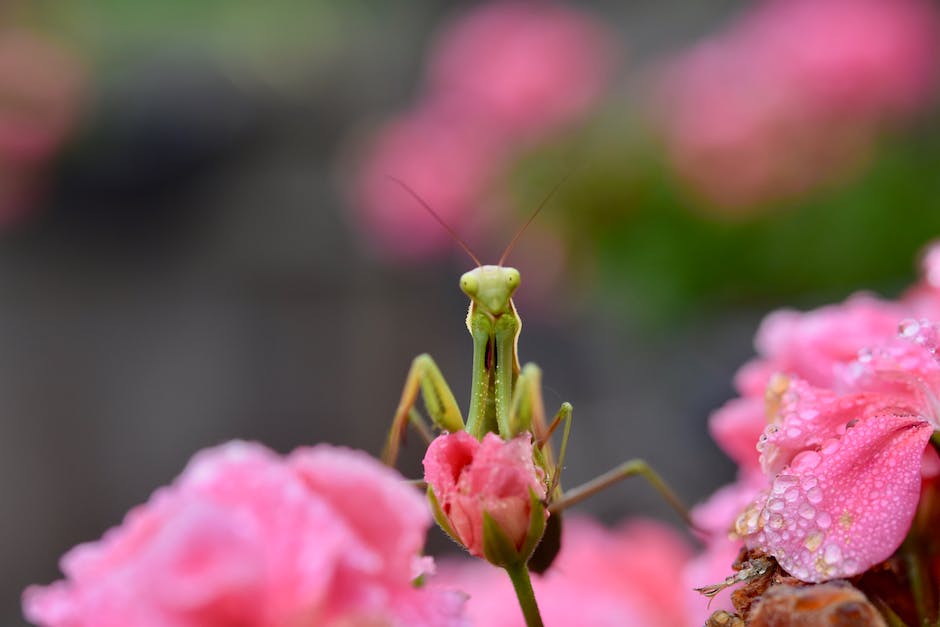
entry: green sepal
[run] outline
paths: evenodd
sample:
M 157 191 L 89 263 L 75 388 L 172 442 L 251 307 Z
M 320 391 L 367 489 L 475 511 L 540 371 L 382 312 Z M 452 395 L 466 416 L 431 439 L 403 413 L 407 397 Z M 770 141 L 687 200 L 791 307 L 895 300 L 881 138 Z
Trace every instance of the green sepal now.
M 460 540 L 459 536 L 450 524 L 440 505 L 438 500 L 435 495 L 432 487 L 428 486 L 427 491 L 427 495 L 432 511 L 433 517 L 441 529 L 455 542 L 461 546 L 465 546 L 463 542 Z
M 483 549 L 485 558 L 492 564 L 505 568 L 517 566 L 525 562 L 514 545 L 490 513 L 483 511 Z
M 530 523 L 524 544 L 520 551 L 520 556 L 522 560 L 527 562 L 543 537 L 546 528 L 547 514 L 546 507 L 531 488 L 529 488 L 530 500 Z

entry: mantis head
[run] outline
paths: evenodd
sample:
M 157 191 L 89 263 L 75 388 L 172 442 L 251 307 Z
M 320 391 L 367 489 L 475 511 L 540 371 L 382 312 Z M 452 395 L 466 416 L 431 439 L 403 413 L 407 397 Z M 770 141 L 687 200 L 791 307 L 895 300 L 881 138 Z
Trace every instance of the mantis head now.
M 520 281 L 520 274 L 517 269 L 498 265 L 482 265 L 461 275 L 460 284 L 461 290 L 468 296 L 475 305 L 495 318 L 503 314 L 513 312 L 511 298 Z

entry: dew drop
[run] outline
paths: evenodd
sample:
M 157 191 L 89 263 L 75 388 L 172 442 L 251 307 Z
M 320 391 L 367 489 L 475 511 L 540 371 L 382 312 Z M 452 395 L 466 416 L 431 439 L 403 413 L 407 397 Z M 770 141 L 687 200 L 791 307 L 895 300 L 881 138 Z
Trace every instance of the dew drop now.
M 802 430 L 795 426 L 790 426 L 786 431 L 787 437 L 792 438 L 798 438 L 802 434 Z
M 917 335 L 920 330 L 920 324 L 916 320 L 908 318 L 903 320 L 899 323 L 898 331 L 901 336 L 907 338 L 912 338 Z
M 798 509 L 798 512 L 801 517 L 805 519 L 810 520 L 816 515 L 816 511 L 814 507 L 808 503 L 802 503 Z
M 820 547 L 822 543 L 825 535 L 821 532 L 811 532 L 804 540 L 803 544 L 809 551 L 814 552 Z
M 784 499 L 789 503 L 794 503 L 799 499 L 800 493 L 798 489 L 794 487 L 788 489 L 784 494 Z
M 823 554 L 823 558 L 826 563 L 830 565 L 833 565 L 839 562 L 842 558 L 842 553 L 840 547 L 835 544 L 830 544 L 825 547 Z
M 802 471 L 812 469 L 819 465 L 822 459 L 820 454 L 814 451 L 804 451 L 794 458 L 792 465 L 796 468 Z
M 783 499 L 777 498 L 773 498 L 768 501 L 768 509 L 774 512 L 778 512 L 783 510 L 786 505 Z
M 807 491 L 806 497 L 809 502 L 813 504 L 818 504 L 823 500 L 824 496 L 822 490 L 818 487 L 813 487 Z
M 823 529 L 829 528 L 832 522 L 831 515 L 826 512 L 820 512 L 816 518 L 816 522 L 819 527 Z
M 768 524 L 771 528 L 780 530 L 784 525 L 784 520 L 782 514 L 776 513 L 772 515 L 771 514 Z

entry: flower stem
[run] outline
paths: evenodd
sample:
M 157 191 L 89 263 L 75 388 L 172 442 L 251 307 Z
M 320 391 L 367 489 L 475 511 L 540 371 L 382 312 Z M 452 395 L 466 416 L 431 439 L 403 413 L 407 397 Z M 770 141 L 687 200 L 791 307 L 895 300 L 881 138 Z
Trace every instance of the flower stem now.
M 523 562 L 518 565 L 512 566 L 507 566 L 506 570 L 512 582 L 517 597 L 524 616 L 525 622 L 527 627 L 543 627 L 542 619 L 535 598 L 527 565 Z

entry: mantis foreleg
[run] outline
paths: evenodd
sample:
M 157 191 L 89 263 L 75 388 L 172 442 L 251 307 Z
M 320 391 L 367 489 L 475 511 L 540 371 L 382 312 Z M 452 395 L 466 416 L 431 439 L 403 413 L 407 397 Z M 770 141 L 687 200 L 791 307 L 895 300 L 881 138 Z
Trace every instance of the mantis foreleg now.
M 382 457 L 383 462 L 393 467 L 396 461 L 401 440 L 408 422 L 414 420 L 414 406 L 420 389 L 429 417 L 440 428 L 449 431 L 456 431 L 464 428 L 463 420 L 455 398 L 438 367 L 429 355 L 423 354 L 414 359 L 408 373 L 402 395 L 388 435 Z
M 509 422 L 512 435 L 529 431 L 535 435 L 535 446 L 542 458 L 544 466 L 551 471 L 548 494 L 554 494 L 559 483 L 570 431 L 572 408 L 568 402 L 563 403 L 549 426 L 546 424 L 543 397 L 541 387 L 541 371 L 535 364 L 529 363 L 523 367 L 517 380 L 511 408 Z M 565 425 L 558 462 L 554 462 L 551 447 L 546 445 L 555 430 L 563 421 Z

